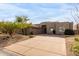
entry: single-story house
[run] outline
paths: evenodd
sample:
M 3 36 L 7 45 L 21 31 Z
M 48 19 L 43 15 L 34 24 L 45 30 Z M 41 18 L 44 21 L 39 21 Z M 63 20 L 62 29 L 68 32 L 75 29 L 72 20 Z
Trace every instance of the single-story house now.
M 54 32 L 55 30 L 55 34 L 64 34 L 65 29 L 69 29 L 73 30 L 73 22 L 43 22 L 39 24 L 33 24 L 33 27 L 26 30 L 25 33 L 26 31 L 28 35 L 30 33 L 35 34 L 54 34 L 53 30 Z
M 55 32 L 55 34 L 64 34 L 64 32 L 66 29 L 70 29 L 73 30 L 73 22 L 43 22 L 39 24 L 34 24 L 33 23 L 32 28 L 24 29 L 24 34 L 54 34 L 54 30 Z M 17 31 L 20 33 L 22 33 L 22 31 Z

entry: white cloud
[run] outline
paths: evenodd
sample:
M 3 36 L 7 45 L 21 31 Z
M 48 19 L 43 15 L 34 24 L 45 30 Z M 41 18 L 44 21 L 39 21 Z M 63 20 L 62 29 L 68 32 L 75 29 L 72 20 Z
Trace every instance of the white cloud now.
M 22 8 L 12 4 L 0 4 L 0 19 L 2 19 L 2 20 L 5 19 L 5 20 L 9 20 L 10 22 L 12 20 L 15 19 L 14 17 L 18 15 L 25 15 L 28 16 L 30 19 L 33 19 L 31 20 L 33 23 L 43 22 L 43 21 L 71 21 L 71 20 L 74 21 L 74 20 L 72 20 L 72 17 L 71 17 L 71 10 L 74 9 L 73 5 L 68 5 L 68 4 L 59 4 L 60 7 L 59 8 L 52 8 L 53 7 L 49 8 L 45 6 L 48 6 L 49 4 L 43 4 L 40 6 L 36 4 L 36 6 L 38 7 L 38 9 L 32 10 L 32 9 Z M 36 8 L 34 5 L 32 7 Z M 71 19 L 71 20 L 68 20 Z M 43 7 L 42 6 L 43 5 Z M 51 5 L 50 6 L 51 6 Z
M 3 19 L 8 18 L 9 19 L 10 17 L 10 19 L 18 15 L 23 15 L 27 16 L 29 16 L 27 15 L 32 13 L 30 10 L 21 8 L 11 4 L 0 4 L 0 18 Z M 6 19 L 6 20 L 7 20 L 8 19 Z
M 41 8 L 44 12 L 47 12 L 47 13 L 44 13 L 48 15 L 48 19 L 45 19 L 45 21 L 66 21 L 66 22 L 69 21 L 69 22 L 72 22 L 72 21 L 75 22 L 72 16 L 71 11 L 74 10 L 74 6 L 73 5 L 64 4 L 64 5 L 60 4 L 61 7 L 58 10 L 54 8 L 54 9 L 53 8 L 50 8 L 48 9 L 48 8 Z M 78 12 L 77 13 L 78 13 Z M 74 13 L 73 13 L 74 14 Z M 58 14 L 58 15 L 57 15 Z M 56 16 L 55 15 L 56 15 Z M 74 16 L 75 16 L 75 15 Z

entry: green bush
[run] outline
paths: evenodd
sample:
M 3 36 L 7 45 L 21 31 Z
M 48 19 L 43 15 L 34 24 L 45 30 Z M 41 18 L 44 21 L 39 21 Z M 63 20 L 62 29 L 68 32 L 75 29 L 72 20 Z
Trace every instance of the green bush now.
M 73 30 L 69 29 L 66 29 L 64 33 L 66 35 L 74 35 L 75 34 Z

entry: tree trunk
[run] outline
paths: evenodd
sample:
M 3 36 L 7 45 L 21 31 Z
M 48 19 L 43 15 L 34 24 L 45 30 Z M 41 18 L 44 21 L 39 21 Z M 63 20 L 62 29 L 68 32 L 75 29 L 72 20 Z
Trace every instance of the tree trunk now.
M 24 36 L 24 29 L 22 29 L 22 33 Z

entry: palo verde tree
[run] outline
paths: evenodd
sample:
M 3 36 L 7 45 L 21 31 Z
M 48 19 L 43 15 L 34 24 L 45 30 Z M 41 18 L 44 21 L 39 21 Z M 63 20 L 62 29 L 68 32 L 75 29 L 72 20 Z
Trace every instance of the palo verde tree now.
M 27 20 L 28 22 L 29 20 L 30 19 L 26 16 L 16 16 L 16 18 L 15 22 L 19 23 L 20 25 L 21 23 L 21 26 L 25 24 L 27 24 L 27 25 L 29 28 L 31 24 L 30 22 L 28 26 Z M 22 33 L 25 34 L 25 31 L 23 27 L 22 29 Z
M 16 30 L 18 27 L 18 25 L 16 23 L 12 22 L 0 22 L 0 28 L 2 32 L 8 34 L 12 37 L 12 35 Z
M 21 29 L 31 27 L 31 24 L 22 23 L 10 22 L 0 22 L 0 29 L 2 32 L 10 35 L 11 38 L 14 32 L 15 33 L 17 29 Z

